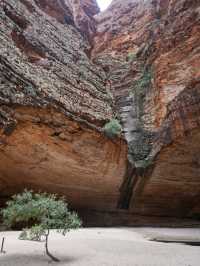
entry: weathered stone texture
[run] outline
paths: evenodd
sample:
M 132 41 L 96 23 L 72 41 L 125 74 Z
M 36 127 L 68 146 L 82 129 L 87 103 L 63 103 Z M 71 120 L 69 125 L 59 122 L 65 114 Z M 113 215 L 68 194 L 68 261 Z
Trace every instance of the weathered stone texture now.
M 27 107 L 18 107 L 14 110 L 14 117 L 18 122 L 17 126 L 10 136 L 1 136 L 0 157 L 0 193 L 2 198 L 20 191 L 23 187 L 56 193 L 66 196 L 71 206 L 77 209 L 81 208 L 101 210 L 111 210 L 115 209 L 119 195 L 119 188 L 122 181 L 125 169 L 126 147 L 120 140 L 113 142 L 107 139 L 98 132 L 81 125 L 77 122 L 69 120 L 65 115 L 57 112 L 53 109 L 43 109 Z
M 68 24 L 62 24 L 53 19 L 40 10 L 33 1 L 29 1 L 34 9 L 34 12 L 30 12 L 23 1 L 4 1 L 1 5 L 1 33 L 0 37 L 1 79 L 1 93 L 2 103 L 7 103 L 39 106 L 54 105 L 58 108 L 62 108 L 64 111 L 83 116 L 88 120 L 103 120 L 112 117 L 112 111 L 109 104 L 109 98 L 103 85 L 103 72 L 89 61 L 84 51 L 88 45 L 74 27 Z
M 0 3 L 0 123 L 1 127 L 0 134 L 0 190 L 1 198 L 5 198 L 13 193 L 21 190 L 25 187 L 58 193 L 66 196 L 70 204 L 75 208 L 91 208 L 104 210 L 116 208 L 119 195 L 119 188 L 123 178 L 126 166 L 126 143 L 122 140 L 109 141 L 102 132 L 102 126 L 112 117 L 113 113 L 111 104 L 112 100 L 104 85 L 105 74 L 101 68 L 92 63 L 84 51 L 91 46 L 76 24 L 75 11 L 63 1 L 33 1 L 23 0 L 19 1 L 7 0 Z M 94 15 L 98 10 L 95 6 L 93 1 L 87 1 L 83 7 L 88 17 Z
M 129 208 L 130 212 L 144 215 L 165 216 L 187 216 L 198 215 L 199 211 L 200 183 L 200 176 L 198 159 L 199 153 L 200 99 L 200 11 L 200 1 L 171 0 L 167 1 L 119 1 L 115 0 L 108 10 L 96 16 L 98 22 L 97 29 L 97 34 L 94 40 L 93 58 L 107 70 L 115 100 L 116 108 L 124 128 L 124 134 L 129 146 L 129 160 L 133 166 L 123 183 L 119 205 L 123 208 Z
M 147 215 L 152 222 L 169 216 L 171 220 L 182 217 L 196 217 L 200 215 L 199 201 L 200 197 L 200 133 L 200 4 L 198 0 L 114 0 L 107 11 L 100 13 L 95 0 L 50 0 L 5 0 L 0 2 L 0 122 L 1 126 L 0 145 L 0 186 L 1 196 L 5 197 L 25 187 L 41 189 L 66 195 L 72 205 L 83 212 L 87 209 L 89 218 L 93 209 L 97 218 L 102 213 L 105 219 L 106 211 L 118 221 L 128 224 L 144 222 Z M 123 129 L 122 139 L 110 140 L 103 135 L 102 129 L 105 123 L 115 116 L 121 121 Z

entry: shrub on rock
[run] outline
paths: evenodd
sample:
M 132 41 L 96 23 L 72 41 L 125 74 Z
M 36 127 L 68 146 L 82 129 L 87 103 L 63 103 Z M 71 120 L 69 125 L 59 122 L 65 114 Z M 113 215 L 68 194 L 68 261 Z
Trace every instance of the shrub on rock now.
M 119 121 L 117 119 L 113 119 L 109 121 L 104 127 L 104 132 L 106 136 L 112 139 L 116 137 L 119 137 L 122 131 L 122 128 Z

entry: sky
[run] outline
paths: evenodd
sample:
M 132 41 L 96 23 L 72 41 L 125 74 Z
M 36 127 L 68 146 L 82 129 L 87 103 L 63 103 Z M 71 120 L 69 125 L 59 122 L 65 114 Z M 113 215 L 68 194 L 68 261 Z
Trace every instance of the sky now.
M 112 0 L 97 0 L 99 6 L 101 10 L 102 11 L 106 9 L 108 7 Z

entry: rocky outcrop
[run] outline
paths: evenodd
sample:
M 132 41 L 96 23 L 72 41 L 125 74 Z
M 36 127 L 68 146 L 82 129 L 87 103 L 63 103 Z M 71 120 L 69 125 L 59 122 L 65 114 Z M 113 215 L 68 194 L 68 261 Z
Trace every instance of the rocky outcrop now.
M 200 216 L 199 200 L 200 194 L 199 129 L 200 125 L 200 6 L 199 1 L 175 0 L 114 0 L 107 11 L 100 13 L 95 0 L 58 0 L 54 1 L 38 0 L 5 0 L 0 2 L 0 169 L 0 182 L 1 200 L 21 190 L 25 187 L 59 193 L 66 196 L 71 205 L 87 217 L 86 222 L 93 225 L 103 223 L 109 225 L 155 224 L 156 221 L 166 225 L 166 221 L 176 221 L 183 217 L 192 218 Z M 108 139 L 103 133 L 103 125 L 112 118 L 120 120 L 123 130 L 122 138 Z
M 17 107 L 13 110 L 17 124 L 15 129 L 9 137 L 4 135 L 1 136 L 0 170 L 1 168 L 0 181 L 1 197 L 5 198 L 9 195 L 21 190 L 24 187 L 31 189 L 46 191 L 65 195 L 70 204 L 77 209 L 81 209 L 112 210 L 116 208 L 116 203 L 119 196 L 119 189 L 125 169 L 124 164 L 126 156 L 126 145 L 117 141 L 113 143 L 94 130 L 69 119 L 63 114 L 53 109 L 26 107 Z
M 1 2 L 0 11 L 0 72 L 0 122 L 1 126 L 0 137 L 0 191 L 1 199 L 21 190 L 25 187 L 57 193 L 66 196 L 71 205 L 75 208 L 91 208 L 104 210 L 116 208 L 119 192 L 119 188 L 122 181 L 126 165 L 126 143 L 119 139 L 112 141 L 105 137 L 102 131 L 102 127 L 113 115 L 110 97 L 104 85 L 105 76 L 104 71 L 89 60 L 85 52 L 89 44 L 72 22 L 74 19 L 69 7 L 60 5 L 54 1 L 20 1 L 10 0 Z M 88 14 L 93 14 L 88 3 Z M 71 19 L 63 21 L 66 16 Z
M 93 37 L 96 32 L 96 22 L 94 18 L 94 14 L 95 16 L 100 11 L 98 6 L 96 2 L 96 0 L 88 0 L 80 1 L 82 0 L 75 1 L 77 0 L 68 0 L 69 4 L 69 5 L 71 8 L 74 20 L 76 26 L 80 31 L 84 37 L 85 37 L 90 40 L 91 42 Z
M 200 99 L 200 78 L 199 65 L 200 53 L 199 49 L 200 41 L 200 15 L 199 11 L 200 5 L 198 1 L 171 0 L 167 1 L 119 1 L 115 0 L 107 11 L 95 16 L 98 22 L 97 33 L 94 42 L 93 57 L 95 61 L 106 69 L 110 87 L 113 92 L 117 112 L 124 129 L 124 134 L 129 146 L 128 158 L 130 163 L 121 188 L 121 195 L 118 207 L 127 209 L 134 214 L 153 216 L 174 217 L 199 216 L 200 180 L 200 170 L 198 157 L 199 151 Z

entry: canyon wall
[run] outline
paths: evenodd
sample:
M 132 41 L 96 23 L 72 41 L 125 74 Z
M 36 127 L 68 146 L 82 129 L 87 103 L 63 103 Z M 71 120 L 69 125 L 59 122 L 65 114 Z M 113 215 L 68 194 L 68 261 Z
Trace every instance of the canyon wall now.
M 174 0 L 114 0 L 105 12 L 100 13 L 95 0 L 58 0 L 54 1 L 38 0 L 5 0 L 0 2 L 0 192 L 1 202 L 12 194 L 21 191 L 24 187 L 56 193 L 66 196 L 71 206 L 76 209 L 84 216 L 88 224 L 98 225 L 153 224 L 172 221 L 180 224 L 179 218 L 194 218 L 200 215 L 200 52 L 200 1 Z M 117 118 L 124 129 L 120 138 L 110 139 L 105 136 L 103 126 L 113 118 Z
M 21 191 L 24 187 L 56 193 L 66 196 L 70 204 L 77 209 L 81 208 L 114 209 L 119 196 L 119 188 L 122 181 L 126 167 L 126 160 L 127 147 L 125 141 L 118 139 L 111 141 L 104 136 L 102 128 L 107 121 L 113 117 L 112 100 L 105 88 L 104 83 L 105 75 L 103 70 L 91 62 L 86 52 L 90 46 L 87 38 L 76 24 L 70 8 L 62 2 L 50 1 L 9 1 L 1 1 L 0 12 L 0 121 L 1 126 L 0 145 L 0 191 L 1 199 L 6 198 L 12 194 Z
M 94 40 L 94 47 L 93 54 L 94 60 L 106 69 L 110 87 L 115 98 L 115 108 L 123 125 L 125 138 L 129 147 L 128 156 L 130 164 L 126 178 L 121 188 L 121 197 L 119 203 L 119 207 L 127 209 L 132 213 L 151 216 L 168 216 L 174 217 L 199 216 L 200 184 L 200 138 L 200 50 L 200 5 L 199 1 L 170 0 L 166 1 L 130 1 L 113 1 L 111 5 L 107 11 L 96 16 L 98 23 L 97 34 Z

